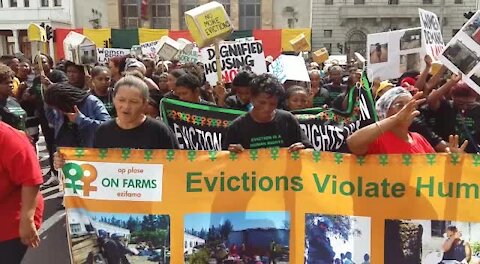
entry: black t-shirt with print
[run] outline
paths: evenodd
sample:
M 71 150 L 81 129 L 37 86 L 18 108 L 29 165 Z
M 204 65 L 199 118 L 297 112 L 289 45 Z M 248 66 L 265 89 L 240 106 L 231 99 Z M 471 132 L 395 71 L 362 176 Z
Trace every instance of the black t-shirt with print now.
M 424 137 L 434 149 L 442 140 L 442 138 L 435 133 L 422 119 L 417 117 L 416 119 L 415 117 L 409 129 L 410 132 L 414 132 L 418 133 Z
M 439 109 L 435 112 L 436 120 L 435 132 L 441 137 L 448 140 L 449 135 L 459 135 L 461 144 L 465 140 L 469 140 L 469 143 L 466 149 L 466 152 L 471 153 L 476 152 L 474 144 L 479 144 L 480 140 L 480 104 L 477 103 L 467 111 L 463 112 L 455 108 L 452 101 L 444 101 L 441 102 Z M 469 134 L 473 138 L 474 142 L 469 138 Z
M 111 88 L 109 88 L 107 92 L 107 95 L 103 96 L 97 95 L 94 90 L 91 90 L 91 94 L 97 97 L 104 105 L 107 111 L 110 115 L 112 118 L 117 116 L 116 114 L 116 110 L 113 103 L 113 89 Z
M 228 96 L 225 100 L 225 106 L 231 109 L 234 109 L 239 110 L 246 111 L 250 110 L 248 108 L 249 104 L 245 104 L 242 102 L 240 100 L 236 95 L 230 95 L 232 96 Z
M 271 122 L 265 123 L 259 123 L 254 121 L 250 113 L 248 113 L 235 119 L 228 128 L 226 137 L 223 143 L 223 148 L 226 150 L 230 144 L 241 144 L 246 149 L 253 149 L 275 147 L 288 147 L 295 143 L 301 142 L 307 147 L 311 146 L 309 141 L 301 129 L 298 120 L 289 112 L 282 110 L 277 110 L 274 118 Z
M 178 142 L 173 133 L 165 124 L 157 120 L 147 117 L 145 121 L 138 127 L 131 129 L 123 129 L 118 126 L 115 119 L 112 119 L 100 125 L 95 134 L 94 148 L 123 148 L 146 149 L 178 149 Z
M 330 96 L 329 92 L 326 88 L 322 87 L 321 86 L 318 92 L 317 92 L 313 98 L 313 107 L 322 107 L 325 105 L 330 105 L 332 98 L 330 98 Z
M 347 85 L 342 84 L 338 85 L 334 85 L 333 83 L 330 83 L 326 84 L 322 87 L 324 88 L 328 91 L 330 100 L 334 100 L 341 94 L 347 91 Z

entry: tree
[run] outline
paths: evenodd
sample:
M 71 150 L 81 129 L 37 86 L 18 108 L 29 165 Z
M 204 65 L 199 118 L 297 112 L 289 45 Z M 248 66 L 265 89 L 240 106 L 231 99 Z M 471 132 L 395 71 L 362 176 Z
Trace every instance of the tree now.
M 138 219 L 134 219 L 131 215 L 126 223 L 126 228 L 130 230 L 132 232 L 136 231 L 138 227 L 139 223 L 138 224 Z
M 322 217 L 330 220 L 333 225 L 333 227 L 329 229 L 329 232 L 335 236 L 344 240 L 344 241 L 348 241 L 350 236 L 357 236 L 361 235 L 360 230 L 356 229 L 352 229 L 352 224 L 355 220 L 353 217 L 347 216 L 321 215 L 323 214 L 307 214 L 306 217 L 305 228 L 308 233 L 314 226 L 315 218 Z
M 229 234 L 233 231 L 233 225 L 230 220 L 227 219 L 223 224 L 219 226 L 221 238 L 225 240 L 228 239 Z
M 143 218 L 143 222 L 142 220 L 141 227 L 142 231 L 155 231 L 156 229 L 156 217 L 153 215 L 144 215 Z

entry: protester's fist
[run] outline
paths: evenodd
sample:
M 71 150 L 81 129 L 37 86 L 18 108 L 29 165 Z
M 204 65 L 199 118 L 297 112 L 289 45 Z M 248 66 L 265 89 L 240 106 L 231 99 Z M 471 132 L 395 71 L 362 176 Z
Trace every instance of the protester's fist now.
M 228 149 L 230 152 L 239 153 L 243 152 L 244 150 L 243 146 L 240 144 L 230 144 L 228 148 Z
M 65 158 L 64 154 L 63 154 L 59 152 L 55 152 L 54 155 L 53 162 L 55 171 L 56 170 L 61 170 L 65 163 Z
M 42 73 L 40 75 L 40 79 L 41 83 L 47 86 L 51 85 L 52 84 L 53 84 L 49 78 L 43 73 L 43 70 Z
M 221 82 L 217 82 L 217 85 L 215 87 L 215 93 L 217 97 L 225 97 L 226 93 L 226 90 L 224 84 Z
M 425 55 L 424 60 L 425 62 L 427 67 L 431 67 L 433 62 L 433 61 L 430 55 L 426 54 L 428 55 Z

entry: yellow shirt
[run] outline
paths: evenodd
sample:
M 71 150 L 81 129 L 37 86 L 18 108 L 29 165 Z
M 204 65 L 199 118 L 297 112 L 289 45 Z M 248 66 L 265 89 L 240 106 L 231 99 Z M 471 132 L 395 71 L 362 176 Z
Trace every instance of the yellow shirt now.
M 14 77 L 13 80 L 13 90 L 12 92 L 14 97 L 18 96 L 17 95 L 20 82 L 18 78 L 16 77 Z

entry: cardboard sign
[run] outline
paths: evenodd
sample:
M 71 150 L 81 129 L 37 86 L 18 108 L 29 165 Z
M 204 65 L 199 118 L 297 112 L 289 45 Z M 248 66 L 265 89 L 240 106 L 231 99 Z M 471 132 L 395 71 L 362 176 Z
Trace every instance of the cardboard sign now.
M 322 63 L 328 60 L 329 58 L 329 54 L 327 49 L 325 48 L 321 48 L 313 53 L 312 58 L 313 56 L 313 61 L 318 63 Z
M 269 67 L 271 73 L 276 77 L 284 84 L 287 80 L 310 82 L 310 78 L 303 57 L 290 55 L 280 55 Z
M 371 263 L 439 263 L 443 254 L 442 243 L 447 239 L 442 236 L 450 225 L 455 226 L 465 244 L 476 245 L 480 240 L 480 216 L 476 213 L 480 197 L 478 171 L 480 161 L 477 155 L 458 154 L 396 155 L 369 155 L 361 157 L 341 153 L 306 150 L 291 153 L 284 149 L 275 148 L 246 150 L 240 154 L 227 152 L 184 150 L 152 150 L 63 148 L 59 151 L 65 155 L 66 163 L 80 167 L 90 163 L 97 171 L 96 179 L 90 182 L 83 168 L 77 181 L 67 177 L 64 184 L 66 193 L 72 193 L 75 185 L 79 194 L 91 189 L 89 198 L 83 195 L 65 195 L 68 243 L 74 263 L 87 263 L 88 259 L 100 259 L 109 253 L 109 249 L 100 250 L 99 245 L 113 244 L 129 250 L 117 251 L 131 263 L 147 263 L 152 251 L 157 252 L 156 263 L 215 263 L 215 256 L 226 259 L 231 257 L 241 261 L 267 255 L 278 263 L 316 263 L 323 258 L 328 262 L 349 251 L 355 263 L 362 263 L 364 255 L 371 255 Z M 150 190 L 162 190 L 162 199 L 143 199 Z M 94 196 L 100 189 L 107 190 L 108 199 L 99 199 Z M 161 165 L 162 176 L 145 169 Z M 245 245 L 241 255 L 232 250 L 241 245 Z M 317 253 L 328 248 L 326 256 Z M 479 258 L 472 254 L 472 260 L 475 264 Z M 119 195 L 129 195 L 124 199 L 119 199 Z M 63 172 L 72 169 L 63 167 Z M 123 192 L 125 184 L 129 190 Z
M 444 47 L 444 43 L 442 35 L 441 26 L 438 18 L 436 14 L 419 8 L 419 12 L 422 31 L 422 43 L 425 49 L 427 54 L 431 56 L 433 60 L 437 60 Z
M 159 44 L 159 40 L 154 40 L 156 41 L 152 41 L 143 43 L 140 44 L 142 54 L 147 56 L 151 58 L 156 58 L 158 51 L 160 47 Z
M 290 41 L 290 43 L 295 51 L 297 52 L 302 51 L 310 51 L 311 48 L 309 43 L 305 35 L 305 34 L 302 33 Z
M 186 12 L 185 13 L 186 24 L 194 40 L 199 47 L 202 48 L 214 43 L 217 40 L 226 39 L 231 33 L 233 29 L 230 19 L 222 4 L 213 1 Z
M 450 41 L 440 56 L 439 59 L 448 69 L 455 73 L 461 73 L 463 76 L 463 80 L 473 89 L 480 94 L 480 11 L 477 11 L 475 14 L 462 28 Z
M 223 82 L 230 83 L 240 70 L 244 69 L 248 69 L 257 74 L 267 73 L 263 45 L 261 41 L 255 41 L 253 42 L 238 43 L 236 42 L 225 42 L 220 44 L 220 52 Z M 201 49 L 201 56 L 207 81 L 212 85 L 216 85 L 218 79 L 216 71 L 215 49 L 211 47 Z
M 98 62 L 98 63 L 103 64 L 108 64 L 108 62 L 111 58 L 119 56 L 124 56 L 130 54 L 130 50 L 129 49 L 109 48 L 98 48 L 97 50 L 98 58 L 97 56 Z
M 199 49 L 196 47 L 193 48 L 188 51 L 188 53 L 185 49 L 179 52 L 177 56 L 179 61 L 182 63 L 197 63 L 199 60 Z
M 42 27 L 34 23 L 31 23 L 28 27 L 27 31 L 28 41 L 30 42 L 34 41 L 43 42 L 47 42 L 46 34 L 46 30 Z
M 424 57 L 426 53 L 426 49 L 422 44 L 422 28 L 412 28 L 408 29 L 386 32 L 367 35 L 367 61 L 369 72 L 369 79 L 379 78 L 383 80 L 398 78 L 406 71 L 416 70 L 421 71 L 424 67 Z
M 63 44 L 65 57 L 66 60 L 71 61 L 78 65 L 89 65 L 97 63 L 97 51 L 95 43 L 85 36 L 76 32 L 71 31 L 64 40 Z
M 163 36 L 160 40 L 158 44 L 159 48 L 158 49 L 157 55 L 160 59 L 165 60 L 171 60 L 176 57 L 178 53 L 181 49 L 182 44 L 181 44 L 167 36 Z

